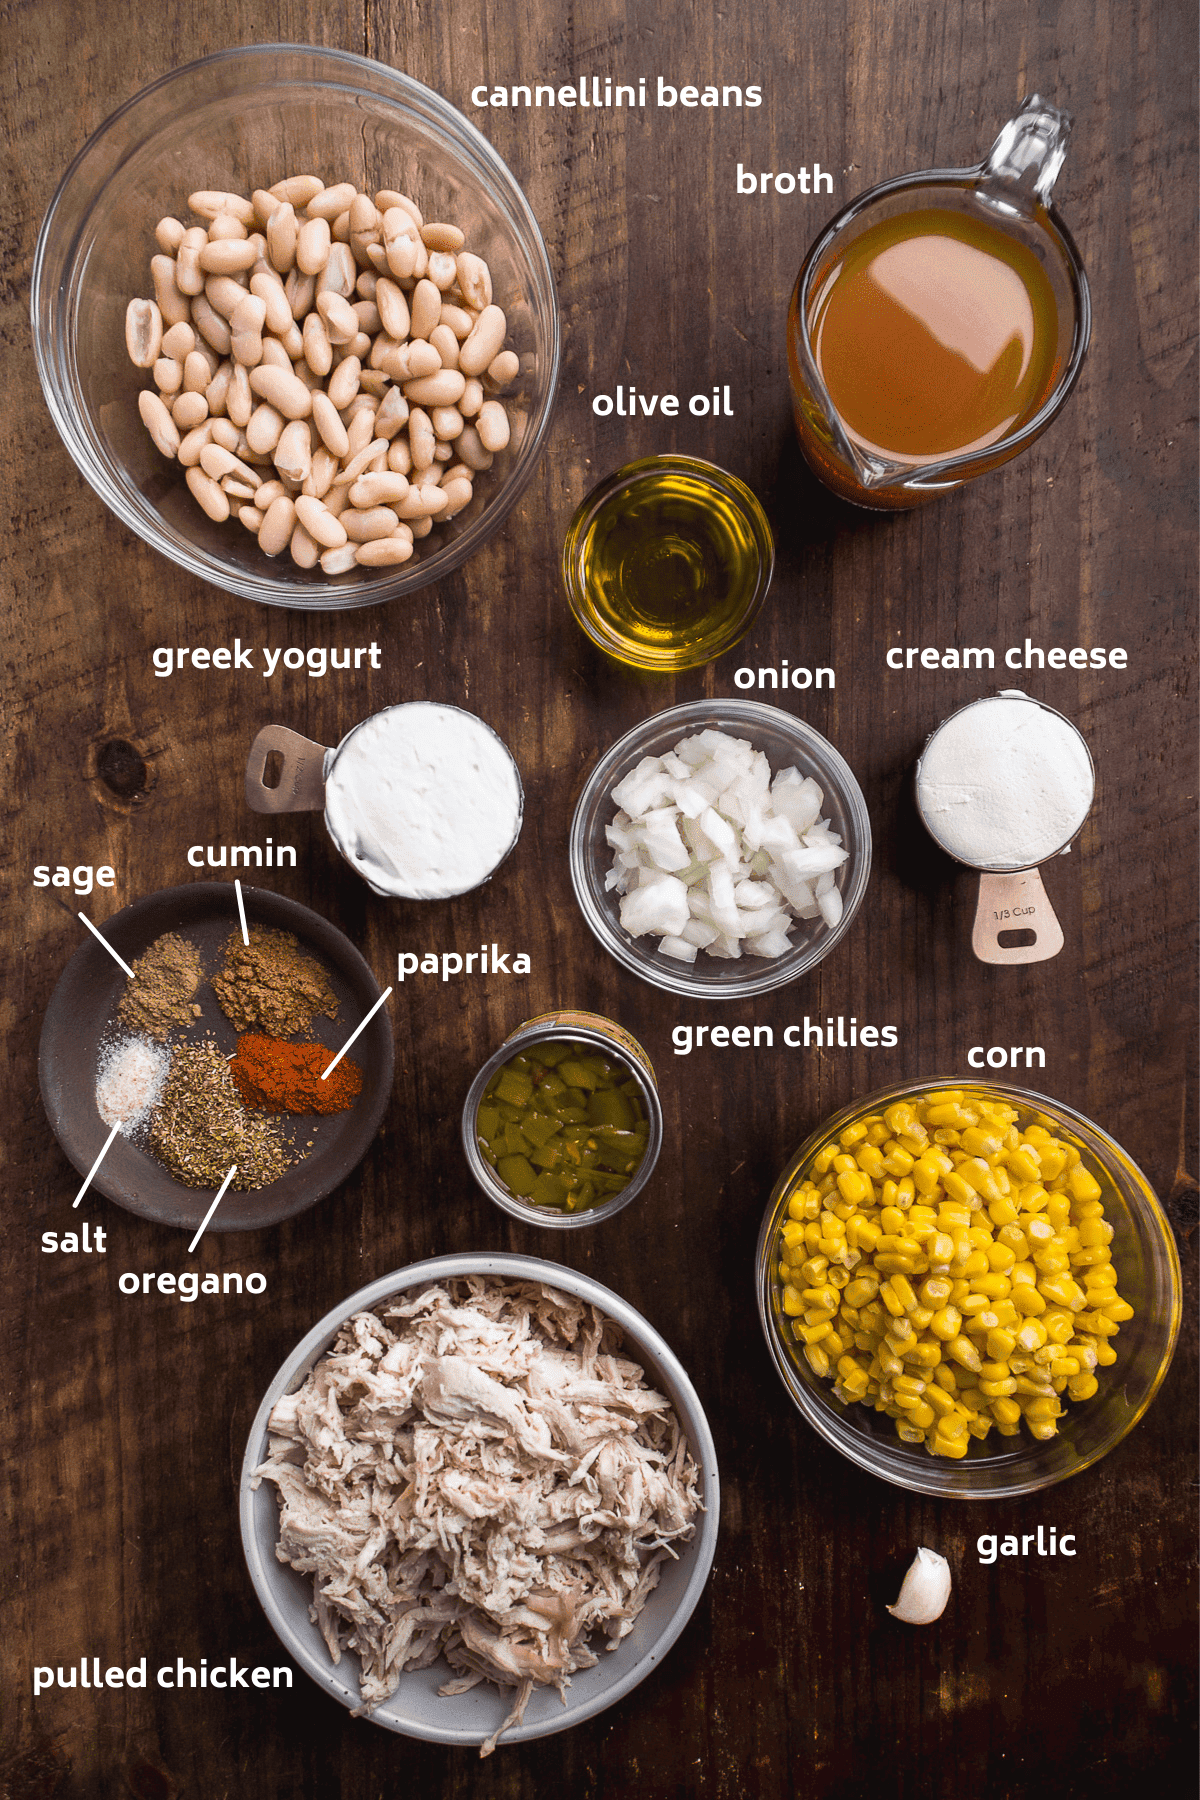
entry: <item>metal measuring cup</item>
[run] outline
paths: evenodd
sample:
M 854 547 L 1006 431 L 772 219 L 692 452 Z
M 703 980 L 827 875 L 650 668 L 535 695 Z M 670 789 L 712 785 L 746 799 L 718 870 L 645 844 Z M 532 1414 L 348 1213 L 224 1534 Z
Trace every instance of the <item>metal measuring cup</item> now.
M 943 850 L 961 865 L 978 870 L 980 877 L 971 946 L 978 960 L 991 965 L 1029 964 L 1054 958 L 1064 946 L 1064 934 L 1038 872 L 1043 863 L 1068 852 L 1079 834 L 1095 798 L 1095 766 L 1085 739 L 1071 720 L 1053 708 L 1016 690 L 1002 690 L 999 694 L 972 701 L 945 718 L 927 739 L 914 770 L 914 788 L 917 808 L 925 828 Z M 922 771 L 936 738 L 964 714 L 998 700 L 1020 701 L 1052 715 L 1073 733 L 1087 760 L 1091 781 L 1087 800 L 1063 842 L 1042 851 L 1034 861 L 1020 863 L 968 859 L 948 843 L 922 796 Z M 1003 944 L 1000 937 L 1010 932 L 1031 932 L 1034 940 L 1027 944 Z
M 303 811 L 323 811 L 327 833 L 341 855 L 375 893 L 387 898 L 453 898 L 452 894 L 439 892 L 435 896 L 399 886 L 383 887 L 371 879 L 353 845 L 344 842 L 330 814 L 326 791 L 337 761 L 358 732 L 384 714 L 374 714 L 348 731 L 336 747 L 329 747 L 275 723 L 262 728 L 251 745 L 245 768 L 245 795 L 248 806 L 257 813 L 272 815 Z M 496 732 L 477 717 L 447 703 L 436 703 L 438 711 L 460 713 L 495 739 L 510 763 L 516 790 L 516 826 L 511 838 L 488 869 L 455 893 L 471 891 L 491 876 L 518 842 L 523 816 L 524 794 L 517 763 Z M 410 707 L 435 707 L 433 702 L 410 702 L 382 710 L 387 714 Z M 275 784 L 267 785 L 267 771 L 273 756 L 280 758 Z

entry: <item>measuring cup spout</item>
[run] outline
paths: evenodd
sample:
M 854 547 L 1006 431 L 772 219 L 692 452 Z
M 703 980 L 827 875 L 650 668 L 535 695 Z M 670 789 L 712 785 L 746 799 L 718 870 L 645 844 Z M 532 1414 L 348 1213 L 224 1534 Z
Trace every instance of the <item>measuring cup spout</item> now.
M 997 208 L 1029 217 L 1036 202 L 1046 206 L 1064 160 L 1072 124 L 1070 115 L 1047 104 L 1036 94 L 1026 97 L 1016 115 L 1001 130 L 982 169 L 978 192 L 981 199 Z

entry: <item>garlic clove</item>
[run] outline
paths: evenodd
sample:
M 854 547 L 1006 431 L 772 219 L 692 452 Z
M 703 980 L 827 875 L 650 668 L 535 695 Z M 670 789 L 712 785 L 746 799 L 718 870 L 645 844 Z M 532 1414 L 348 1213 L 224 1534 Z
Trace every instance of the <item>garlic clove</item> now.
M 929 1624 L 939 1618 L 946 1607 L 951 1591 L 951 1578 L 949 1564 L 943 1556 L 925 1547 L 920 1547 L 904 1578 L 897 1602 L 886 1609 L 895 1617 L 910 1624 Z

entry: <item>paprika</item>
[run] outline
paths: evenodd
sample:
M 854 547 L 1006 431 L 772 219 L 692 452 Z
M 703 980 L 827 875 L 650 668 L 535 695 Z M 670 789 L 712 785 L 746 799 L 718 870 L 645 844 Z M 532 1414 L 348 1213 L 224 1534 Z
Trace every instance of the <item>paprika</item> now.
M 239 1096 L 248 1108 L 276 1112 L 331 1114 L 350 1109 L 363 1086 L 361 1067 L 344 1056 L 325 1081 L 320 1078 L 335 1054 L 321 1043 L 289 1043 L 255 1032 L 240 1035 L 236 1054 L 229 1065 Z

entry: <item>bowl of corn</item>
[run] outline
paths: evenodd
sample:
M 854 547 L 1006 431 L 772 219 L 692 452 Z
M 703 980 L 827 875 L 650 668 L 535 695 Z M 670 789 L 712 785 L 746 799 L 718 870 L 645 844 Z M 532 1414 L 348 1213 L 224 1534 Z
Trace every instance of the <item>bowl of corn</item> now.
M 910 1490 L 946 1497 L 1003 1498 L 1034 1492 L 1089 1467 L 1118 1443 L 1143 1416 L 1167 1372 L 1181 1320 L 1181 1274 L 1171 1229 L 1144 1173 L 1100 1127 L 1057 1101 L 1016 1087 L 945 1080 L 911 1082 L 874 1093 L 835 1114 L 801 1146 L 781 1175 L 767 1208 L 758 1244 L 756 1282 L 760 1318 L 775 1367 L 796 1407 L 827 1441 L 867 1472 Z

